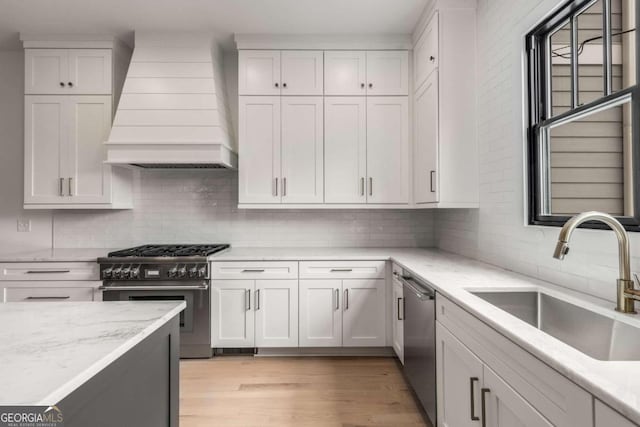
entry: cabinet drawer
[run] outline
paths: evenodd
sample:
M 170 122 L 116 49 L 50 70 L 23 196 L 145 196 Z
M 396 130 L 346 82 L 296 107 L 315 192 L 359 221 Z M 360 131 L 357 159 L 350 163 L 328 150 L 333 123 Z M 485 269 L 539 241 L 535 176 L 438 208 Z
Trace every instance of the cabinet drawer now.
M 314 261 L 312 262 L 300 262 L 300 278 L 311 279 L 339 278 L 352 279 L 377 279 L 385 279 L 385 261 Z
M 586 426 L 592 424 L 592 398 L 590 394 L 495 330 L 440 294 L 437 294 L 436 301 L 437 320 L 476 355 L 485 364 L 498 374 L 501 378 L 531 405 L 555 426 Z
M 99 280 L 99 267 L 97 263 L 89 262 L 66 263 L 54 262 L 45 262 L 41 263 L 0 263 L 0 281 L 54 281 Z
M 243 261 L 241 262 L 213 262 L 211 270 L 212 279 L 298 279 L 298 262 L 262 261 L 255 261 L 247 262 Z
M 53 302 L 76 301 L 94 301 L 95 287 L 76 287 L 69 283 L 69 287 L 63 286 L 38 287 L 30 286 L 7 287 L 4 291 L 4 302 Z

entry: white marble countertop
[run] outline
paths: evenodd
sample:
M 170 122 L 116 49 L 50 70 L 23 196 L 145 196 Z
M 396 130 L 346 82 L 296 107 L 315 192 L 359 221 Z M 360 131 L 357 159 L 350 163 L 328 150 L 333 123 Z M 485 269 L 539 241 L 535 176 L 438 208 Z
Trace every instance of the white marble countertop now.
M 118 358 L 166 323 L 186 307 L 184 302 L 44 302 L 40 303 L 0 303 L 0 405 L 52 405 L 57 403 Z
M 640 315 L 625 315 L 614 311 L 614 303 L 585 295 L 558 286 L 463 257 L 434 249 L 379 248 L 233 248 L 229 251 L 210 257 L 214 261 L 279 260 L 370 260 L 389 259 L 431 284 L 438 292 L 447 297 L 601 400 L 636 422 L 640 424 L 640 362 L 628 361 L 602 361 L 594 359 L 503 311 L 469 292 L 474 289 L 493 290 L 516 288 L 542 291 L 578 305 L 640 327 Z M 616 286 L 614 277 L 611 286 Z
M 114 249 L 94 248 L 67 248 L 53 249 L 49 248 L 47 249 L 29 250 L 14 252 L 0 251 L 0 262 L 96 262 L 97 258 L 105 256 Z

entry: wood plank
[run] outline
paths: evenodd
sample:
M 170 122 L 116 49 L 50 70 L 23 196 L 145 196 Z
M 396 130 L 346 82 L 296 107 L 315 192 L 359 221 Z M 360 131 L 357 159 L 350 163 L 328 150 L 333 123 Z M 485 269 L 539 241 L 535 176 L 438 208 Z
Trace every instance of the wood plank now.
M 140 78 L 144 77 L 155 78 L 210 78 L 215 75 L 212 64 L 207 62 L 195 63 L 153 62 L 132 62 L 127 73 L 127 78 Z
M 551 190 L 552 198 L 576 199 L 583 198 L 590 198 L 594 199 L 603 198 L 623 198 L 624 186 L 622 183 L 553 183 Z
M 596 182 L 601 183 L 623 183 L 623 170 L 620 168 L 553 168 L 551 172 L 551 178 L 553 183 L 574 182 L 583 182 L 592 183 Z
M 216 91 L 212 75 L 208 78 L 141 78 L 127 77 L 122 93 L 133 94 L 215 94 Z
M 210 94 L 122 94 L 118 108 L 121 109 L 149 109 L 153 110 L 158 109 L 167 110 L 190 109 L 216 109 L 218 102 L 216 95 Z
M 226 124 L 220 121 L 221 115 L 219 110 L 118 110 L 115 122 L 118 126 L 223 126 Z
M 575 167 L 580 168 L 592 167 L 593 168 L 623 168 L 623 159 L 621 153 L 551 153 L 551 167 L 554 168 L 560 167 L 567 168 Z
M 243 426 L 337 426 L 430 426 L 408 387 L 397 361 L 391 358 L 335 358 L 331 357 L 281 358 L 226 357 L 203 360 L 182 360 L 181 365 L 181 398 L 180 425 L 184 427 L 216 426 L 220 427 Z

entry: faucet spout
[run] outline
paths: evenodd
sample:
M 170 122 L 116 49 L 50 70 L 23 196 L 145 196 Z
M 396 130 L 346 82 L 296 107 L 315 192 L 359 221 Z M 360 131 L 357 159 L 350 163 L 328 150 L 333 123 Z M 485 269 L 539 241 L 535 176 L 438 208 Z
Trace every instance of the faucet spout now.
M 635 313 L 634 306 L 634 301 L 632 295 L 634 291 L 634 283 L 631 276 L 630 259 L 630 247 L 628 234 L 620 222 L 612 216 L 605 213 L 594 211 L 582 213 L 573 217 L 565 223 L 560 232 L 553 257 L 562 261 L 569 252 L 569 242 L 574 231 L 583 223 L 589 221 L 599 221 L 609 226 L 614 232 L 618 241 L 619 265 L 619 277 L 617 283 L 617 310 L 626 313 Z

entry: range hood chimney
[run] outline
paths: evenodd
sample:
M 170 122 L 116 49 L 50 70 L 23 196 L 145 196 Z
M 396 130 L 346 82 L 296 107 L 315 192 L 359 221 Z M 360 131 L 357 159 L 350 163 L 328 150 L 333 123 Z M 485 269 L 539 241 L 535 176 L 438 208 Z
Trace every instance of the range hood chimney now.
M 211 35 L 198 33 L 136 33 L 135 46 L 110 135 L 107 142 L 107 163 L 152 168 L 237 168 L 237 157 L 228 108 L 222 63 L 222 52 Z

